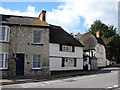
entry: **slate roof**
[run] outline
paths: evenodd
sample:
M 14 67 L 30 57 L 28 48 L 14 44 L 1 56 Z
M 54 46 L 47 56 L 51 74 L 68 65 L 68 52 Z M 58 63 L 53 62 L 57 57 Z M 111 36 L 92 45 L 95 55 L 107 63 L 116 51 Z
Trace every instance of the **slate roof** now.
M 50 25 L 50 43 L 57 43 L 65 45 L 76 46 L 84 47 L 83 44 L 82 44 L 71 35 L 68 33 L 62 28 L 60 26 Z
M 6 15 L 0 14 L 0 22 L 1 24 L 14 25 L 22 25 L 35 26 L 49 26 L 49 24 L 47 22 L 39 20 L 41 19 L 34 17 L 18 16 L 10 15 Z
M 88 33 L 84 33 L 86 34 L 79 34 L 75 35 L 75 38 L 80 41 L 81 41 L 81 43 L 85 46 L 84 49 L 84 50 L 95 49 L 95 47 L 97 44 L 98 43 L 104 45 L 105 45 L 105 44 L 101 38 L 98 38 L 93 35 L 94 34 Z

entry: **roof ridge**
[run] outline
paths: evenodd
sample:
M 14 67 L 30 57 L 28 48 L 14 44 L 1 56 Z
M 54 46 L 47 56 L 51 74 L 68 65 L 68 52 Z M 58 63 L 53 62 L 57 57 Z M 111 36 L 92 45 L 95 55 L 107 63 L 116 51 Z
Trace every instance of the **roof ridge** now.
M 13 15 L 1 14 L 0 13 L 1 17 L 2 15 L 7 16 L 19 17 L 26 18 L 33 18 L 38 19 L 40 18 L 36 17 L 25 16 Z

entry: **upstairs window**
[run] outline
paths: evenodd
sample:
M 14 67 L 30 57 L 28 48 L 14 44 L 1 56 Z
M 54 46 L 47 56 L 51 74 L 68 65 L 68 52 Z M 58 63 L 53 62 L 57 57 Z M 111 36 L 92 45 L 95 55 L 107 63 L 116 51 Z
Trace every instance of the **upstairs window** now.
M 41 42 L 41 32 L 39 31 L 34 31 L 34 38 L 33 43 L 38 44 L 42 43 Z
M 41 59 L 40 55 L 33 55 L 33 60 L 32 69 L 41 69 Z
M 8 67 L 8 54 L 6 53 L 0 53 L 0 69 L 7 69 Z
M 61 45 L 60 46 L 60 51 L 70 52 L 74 52 L 74 46 Z
M 10 28 L 6 26 L 0 26 L 0 42 L 9 42 L 9 30 Z

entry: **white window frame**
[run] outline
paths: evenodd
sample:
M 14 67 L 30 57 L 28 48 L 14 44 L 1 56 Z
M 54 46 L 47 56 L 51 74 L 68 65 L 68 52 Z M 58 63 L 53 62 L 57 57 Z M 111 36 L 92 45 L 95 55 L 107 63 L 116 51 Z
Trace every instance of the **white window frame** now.
M 42 32 L 40 31 L 33 31 L 33 44 L 42 44 Z M 36 32 L 40 32 L 40 42 L 38 43 L 34 42 L 34 33 Z
M 71 52 L 73 52 L 73 47 L 72 46 L 62 45 L 62 51 Z
M 0 54 L 3 54 L 3 67 L 0 67 L 0 70 L 4 69 L 8 69 L 8 53 L 6 52 L 0 52 Z M 6 54 L 7 56 L 7 60 L 5 60 L 6 58 Z M 2 61 L 1 59 L 0 61 Z M 6 68 L 5 66 L 6 64 Z M 7 61 L 7 62 L 6 63 L 6 61 Z
M 7 26 L 0 26 L 0 28 L 5 27 L 5 39 L 4 40 L 0 40 L 0 42 L 9 42 L 9 36 L 10 36 L 10 27 Z M 9 35 L 7 36 L 7 35 Z M 8 37 L 8 38 L 7 38 Z
M 75 67 L 75 58 L 64 58 L 64 67 Z
M 32 57 L 32 68 L 33 70 L 42 69 L 42 64 L 41 55 L 37 55 L 35 56 L 40 56 L 40 67 L 33 67 L 33 63 L 34 59 L 33 61 L 34 54 Z
M 75 62 L 73 58 L 65 58 L 65 67 L 74 67 L 74 64 Z

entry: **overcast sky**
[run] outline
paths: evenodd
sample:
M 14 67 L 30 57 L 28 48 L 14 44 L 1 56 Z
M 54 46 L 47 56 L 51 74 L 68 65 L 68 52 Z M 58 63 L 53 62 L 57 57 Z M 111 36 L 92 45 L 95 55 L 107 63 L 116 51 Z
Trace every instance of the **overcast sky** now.
M 47 11 L 47 22 L 51 24 L 58 25 L 64 28 L 67 32 L 77 34 L 78 32 L 81 33 L 85 33 L 89 28 L 92 23 L 96 20 L 100 20 L 104 23 L 108 25 L 116 25 L 114 26 L 118 27 L 118 0 L 47 0 L 44 2 L 45 0 L 34 0 L 34 2 L 29 0 L 29 2 L 26 0 L 20 0 L 19 2 L 15 2 L 15 0 L 5 0 L 7 1 L 2 0 L 2 2 L 0 5 L 0 14 L 16 15 L 23 16 L 38 17 L 39 14 L 42 9 L 46 9 Z

